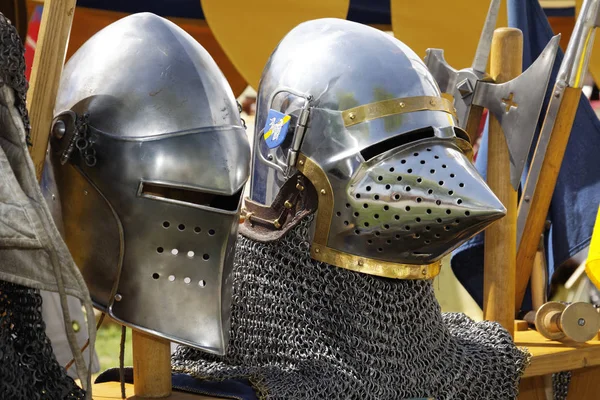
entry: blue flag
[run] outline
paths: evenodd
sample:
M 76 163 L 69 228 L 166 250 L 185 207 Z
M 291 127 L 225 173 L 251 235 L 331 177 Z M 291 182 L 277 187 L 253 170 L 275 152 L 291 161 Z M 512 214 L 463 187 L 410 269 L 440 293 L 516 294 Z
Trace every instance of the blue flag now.
M 264 132 L 263 136 L 267 145 L 271 149 L 277 147 L 283 142 L 287 134 L 290 118 L 291 117 L 275 110 L 271 109 L 268 114 L 267 120 L 264 128 Z

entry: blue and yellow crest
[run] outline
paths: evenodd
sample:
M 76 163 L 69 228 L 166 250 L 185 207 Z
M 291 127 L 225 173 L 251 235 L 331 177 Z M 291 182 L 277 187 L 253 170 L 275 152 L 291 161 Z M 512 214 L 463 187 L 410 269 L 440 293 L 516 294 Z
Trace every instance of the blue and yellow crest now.
M 272 109 L 270 108 L 264 130 L 263 136 L 268 147 L 272 149 L 280 145 L 286 137 L 289 126 L 290 116 Z

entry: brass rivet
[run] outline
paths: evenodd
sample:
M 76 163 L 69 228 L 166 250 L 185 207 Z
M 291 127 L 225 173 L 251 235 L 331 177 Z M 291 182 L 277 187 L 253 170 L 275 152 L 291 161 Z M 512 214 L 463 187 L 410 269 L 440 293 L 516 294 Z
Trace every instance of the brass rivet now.
M 116 294 L 114 298 L 116 302 L 117 301 L 118 302 L 122 300 L 122 295 L 118 294 Z
M 73 331 L 77 333 L 78 332 L 80 331 L 80 326 L 78 322 L 76 321 L 72 321 L 72 323 Z
M 303 160 L 300 160 L 298 161 L 299 165 L 302 165 L 300 166 L 304 165 L 304 161 Z
M 352 120 L 353 120 L 357 117 L 356 116 L 355 114 L 351 112 L 351 113 L 348 114 L 348 117 Z
M 427 270 L 425 269 L 422 270 L 422 275 L 425 276 L 427 275 Z
M 297 183 L 296 188 L 297 190 L 302 191 L 304 190 L 304 186 L 303 186 L 299 183 Z
M 320 193 L 323 195 L 326 195 L 326 193 L 325 189 L 321 189 Z
M 288 200 L 287 199 L 284 203 L 285 208 L 290 209 L 292 208 L 292 203 Z
M 320 251 L 320 249 L 316 248 L 315 251 L 315 253 L 319 253 Z
M 403 108 L 405 107 L 405 103 L 404 102 L 400 102 L 399 105 L 402 109 Z
M 364 265 L 364 261 L 362 260 L 358 260 L 358 264 L 359 266 L 363 266 Z
M 274 227 L 278 229 L 281 228 L 281 225 L 278 219 L 275 219 L 273 222 Z
M 433 99 L 431 99 L 430 102 L 431 105 L 434 106 L 436 105 L 436 101 Z

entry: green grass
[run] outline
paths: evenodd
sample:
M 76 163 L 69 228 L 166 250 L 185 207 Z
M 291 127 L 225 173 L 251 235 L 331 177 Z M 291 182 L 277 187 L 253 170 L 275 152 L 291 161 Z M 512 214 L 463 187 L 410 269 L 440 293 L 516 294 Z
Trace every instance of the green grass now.
M 117 324 L 105 320 L 97 333 L 96 348 L 96 352 L 99 360 L 100 368 L 100 373 L 110 368 L 117 367 L 119 366 L 119 359 L 121 335 L 121 326 Z M 131 329 L 127 327 L 126 334 L 126 340 L 124 362 L 124 366 L 132 366 L 132 347 L 131 343 L 132 333 Z M 96 374 L 93 379 L 98 375 Z

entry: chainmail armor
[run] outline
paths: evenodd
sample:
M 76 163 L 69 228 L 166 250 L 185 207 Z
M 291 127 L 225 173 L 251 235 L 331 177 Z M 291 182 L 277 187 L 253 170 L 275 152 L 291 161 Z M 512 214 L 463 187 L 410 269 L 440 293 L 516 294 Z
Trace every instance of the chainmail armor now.
M 46 335 L 44 322 L 42 316 L 42 298 L 38 289 L 32 289 L 0 280 L 0 399 L 21 400 L 60 400 L 65 399 L 72 400 L 85 398 L 85 392 L 67 375 L 65 370 L 56 360 L 50 341 Z M 29 124 L 25 98 L 28 85 L 25 76 L 24 48 L 15 29 L 0 12 L 0 85 L 6 84 L 15 91 L 15 104 L 21 115 L 28 134 Z
M 208 354 L 181 345 L 173 357 L 173 369 L 203 378 L 218 379 L 245 377 L 250 379 L 262 399 L 401 399 L 432 396 L 436 399 L 480 399 L 484 393 L 487 399 L 513 399 L 517 397 L 519 380 L 530 358 L 515 346 L 510 336 L 499 324 L 491 322 L 476 322 L 459 313 L 442 314 L 434 295 L 432 281 L 418 280 L 395 280 L 357 273 L 312 260 L 309 254 L 308 230 L 313 218 L 311 214 L 280 240 L 263 243 L 239 236 L 233 279 L 234 283 L 231 339 L 227 355 L 223 357 Z
M 566 371 L 553 374 L 552 377 L 553 388 L 554 400 L 566 400 L 568 392 L 569 385 L 571 378 L 571 371 Z

